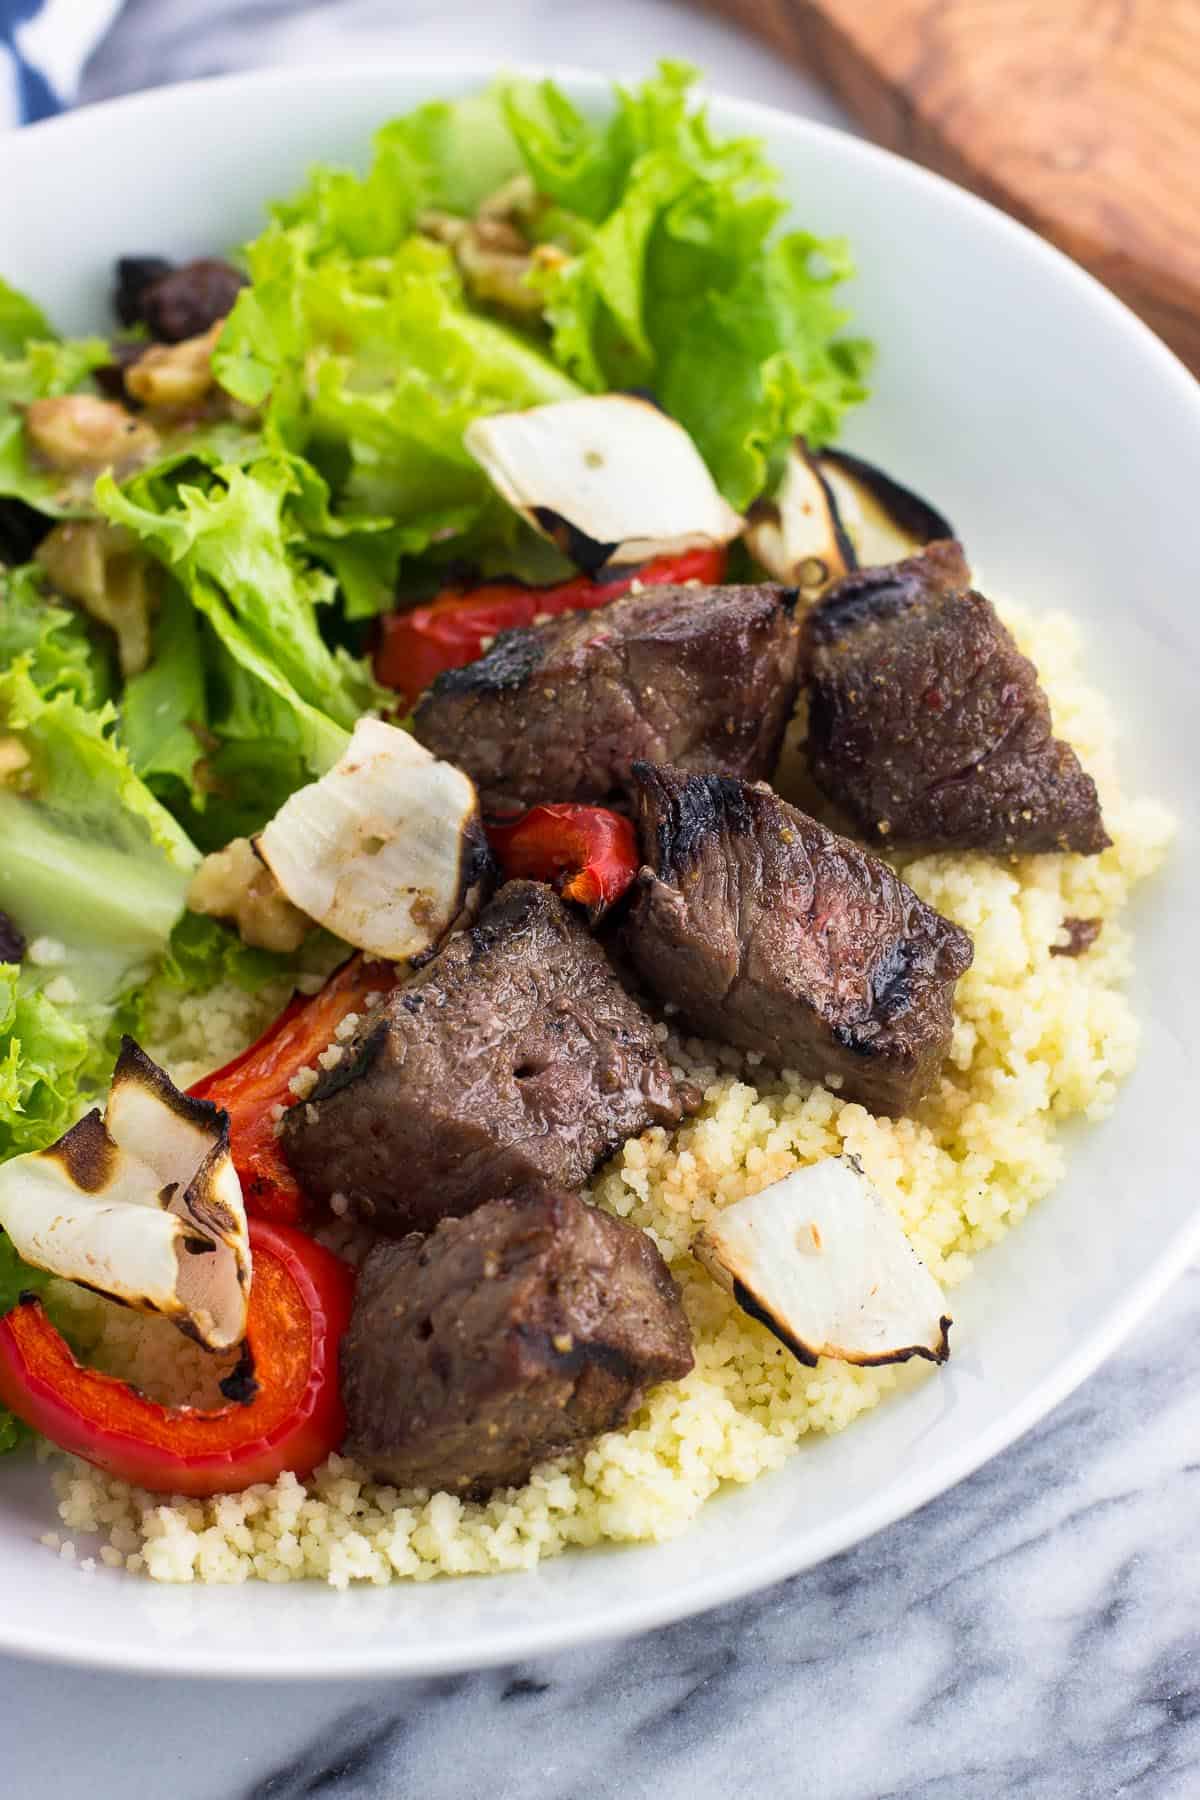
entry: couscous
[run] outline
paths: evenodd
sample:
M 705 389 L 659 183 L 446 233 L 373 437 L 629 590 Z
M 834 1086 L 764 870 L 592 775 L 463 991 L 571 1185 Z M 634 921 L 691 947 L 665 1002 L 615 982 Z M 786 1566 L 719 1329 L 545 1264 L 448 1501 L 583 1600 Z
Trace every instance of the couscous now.
M 321 1578 L 337 1585 L 525 1568 L 576 1545 L 661 1539 L 681 1531 L 723 1483 L 745 1483 L 780 1465 L 804 1439 L 843 1429 L 910 1375 L 827 1362 L 805 1369 L 734 1305 L 688 1255 L 692 1236 L 716 1210 L 803 1164 L 850 1149 L 894 1206 L 914 1247 L 948 1289 L 969 1277 L 976 1259 L 1054 1188 L 1066 1164 L 1058 1128 L 1071 1117 L 1104 1118 L 1137 1054 L 1138 1024 L 1123 990 L 1131 968 L 1131 936 L 1123 915 L 1133 889 L 1162 862 L 1172 829 L 1162 806 L 1119 791 L 1110 707 L 1079 675 L 1080 631 L 1068 617 L 1005 615 L 1050 692 L 1056 724 L 1096 775 L 1113 844 L 1101 857 L 1023 858 L 1007 864 L 982 855 L 939 855 L 906 862 L 902 872 L 921 895 L 973 934 L 976 961 L 959 986 L 953 1050 L 941 1085 L 918 1119 L 884 1120 L 796 1077 L 766 1078 L 733 1052 L 667 1038 L 670 1057 L 705 1089 L 703 1110 L 672 1135 L 656 1129 L 630 1141 L 594 1183 L 595 1201 L 652 1233 L 681 1283 L 696 1342 L 696 1369 L 680 1383 L 657 1389 L 627 1429 L 603 1437 L 577 1461 L 540 1468 L 526 1486 L 478 1503 L 376 1487 L 353 1464 L 335 1455 L 306 1483 L 289 1476 L 238 1496 L 170 1504 L 56 1457 L 53 1478 L 66 1542 L 99 1531 L 102 1559 L 169 1581 Z M 185 1081 L 240 1048 L 283 999 L 225 991 L 220 1007 L 188 1001 L 155 1017 L 152 1049 Z M 1053 954 L 1064 916 L 1102 918 L 1098 939 L 1080 959 Z M 119 1346 L 130 1328 L 121 1314 L 110 1324 Z

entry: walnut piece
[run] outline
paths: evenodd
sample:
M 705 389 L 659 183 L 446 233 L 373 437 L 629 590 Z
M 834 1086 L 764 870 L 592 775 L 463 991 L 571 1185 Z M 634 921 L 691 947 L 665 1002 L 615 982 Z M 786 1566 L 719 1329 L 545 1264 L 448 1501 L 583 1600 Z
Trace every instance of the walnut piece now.
M 472 297 L 524 318 L 541 317 L 544 304 L 542 293 L 528 278 L 535 271 L 559 266 L 568 260 L 565 252 L 551 243 L 534 244 L 527 232 L 541 205 L 528 175 L 516 176 L 481 203 L 473 221 L 451 213 L 431 209 L 421 214 L 417 225 L 424 234 L 452 248 L 465 284 Z
M 0 739 L 0 786 L 8 785 L 15 787 L 21 786 L 23 778 L 31 763 L 29 751 L 18 737 L 4 734 Z
M 150 423 L 136 417 L 119 403 L 85 394 L 43 397 L 32 402 L 25 413 L 25 431 L 32 449 L 55 469 L 68 473 L 84 471 L 97 472 L 109 466 L 125 470 L 155 454 L 159 444 L 158 434 Z
M 272 874 L 258 858 L 248 838 L 235 838 L 222 850 L 206 856 L 195 873 L 187 895 L 187 905 L 191 911 L 233 922 L 246 945 L 284 953 L 298 950 L 312 922 L 284 897 Z
M 115 631 L 121 673 L 127 680 L 147 668 L 151 655 L 151 621 L 158 599 L 156 568 L 138 548 L 126 529 L 101 520 L 71 520 L 58 524 L 40 544 L 34 556 L 61 595 L 78 603 L 90 616 Z
M 125 390 L 135 399 L 147 407 L 169 412 L 186 410 L 204 400 L 214 385 L 212 355 L 225 322 L 221 317 L 203 333 L 175 343 L 155 345 L 146 350 L 124 371 Z

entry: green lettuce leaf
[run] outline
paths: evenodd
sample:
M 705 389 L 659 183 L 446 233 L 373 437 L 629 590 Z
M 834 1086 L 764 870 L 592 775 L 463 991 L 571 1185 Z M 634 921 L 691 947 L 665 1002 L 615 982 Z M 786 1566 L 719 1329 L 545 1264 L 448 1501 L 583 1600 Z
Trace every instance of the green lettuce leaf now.
M 218 467 L 205 487 L 181 481 L 164 497 L 164 483 L 154 475 L 136 478 L 122 489 L 107 475 L 96 486 L 96 503 L 107 518 L 126 527 L 172 571 L 215 626 L 222 611 L 237 635 L 272 664 L 273 677 L 311 707 L 348 730 L 376 694 L 366 668 L 326 646 L 318 625 L 317 609 L 334 599 L 335 585 L 327 572 L 313 565 L 296 547 L 296 536 L 285 514 L 285 503 L 299 488 L 293 459 L 281 455 L 264 457 L 244 469 L 232 464 Z M 229 645 L 230 639 L 222 624 L 217 633 Z
M 41 308 L 30 298 L 12 286 L 0 276 L 0 356 L 8 358 L 21 356 L 30 340 L 53 341 L 57 336 Z
M 788 440 L 801 430 L 820 443 L 833 435 L 844 411 L 865 396 L 866 347 L 835 336 L 847 319 L 832 292 L 852 271 L 845 244 L 799 232 L 775 236 L 786 207 L 777 190 L 777 178 L 757 139 L 715 139 L 705 109 L 691 104 L 692 70 L 665 63 L 658 76 L 633 93 L 618 89 L 613 117 L 601 124 L 588 120 L 551 84 L 511 83 L 506 96 L 506 117 L 539 188 L 563 207 L 577 209 L 590 228 L 581 252 L 541 278 L 555 357 L 581 385 L 593 391 L 644 386 L 690 431 L 730 503 L 741 509 L 769 486 Z
M 73 1121 L 84 1098 L 106 1086 L 113 1065 L 105 1015 L 87 1007 L 54 1004 L 32 984 L 30 974 L 11 964 L 0 964 L 0 1160 L 42 1148 L 56 1139 Z
M 21 970 L 13 964 L 0 964 L 0 1160 L 42 1149 L 55 1141 L 108 1086 L 123 1018 L 113 1007 L 55 1004 L 37 989 L 37 971 Z M 52 1278 L 22 1262 L 5 1235 L 0 1231 L 0 1317 L 27 1291 L 44 1295 L 54 1317 Z M 0 1408 L 0 1454 L 8 1453 L 33 1435 L 10 1414 Z
M 151 659 L 146 669 L 126 682 L 121 701 L 121 735 L 137 774 L 164 800 L 181 791 L 188 799 L 197 793 L 196 765 L 200 758 L 208 719 L 205 658 L 202 645 L 200 622 L 181 585 L 168 580 L 154 621 Z
M 91 636 L 81 612 L 58 602 L 46 592 L 45 574 L 34 564 L 11 569 L 0 568 L 0 669 L 28 656 L 31 679 L 44 697 L 67 691 L 85 708 L 94 708 L 110 697 L 113 683 L 111 660 L 106 648 Z
M 186 992 L 203 994 L 219 983 L 231 983 L 248 992 L 256 992 L 270 982 L 292 976 L 296 958 L 245 945 L 235 930 L 218 920 L 186 911 L 175 927 L 155 979 Z
M 535 343 L 515 329 L 471 310 L 453 259 L 445 247 L 420 237 L 407 239 L 386 258 L 357 259 L 340 246 L 320 251 L 310 224 L 283 231 L 276 225 L 248 253 L 250 268 L 264 275 L 239 298 L 218 350 L 219 379 L 239 400 L 257 404 L 269 393 L 268 437 L 308 457 L 326 477 L 335 499 L 332 517 L 380 520 L 395 533 L 385 548 L 398 558 L 413 556 L 446 537 L 486 528 L 495 537 L 516 527 L 462 442 L 467 423 L 481 414 L 574 397 L 580 390 Z M 322 552 L 336 568 L 350 567 L 352 581 L 384 555 L 384 546 L 365 546 L 360 539 L 379 527 L 357 524 L 349 534 L 359 541 L 332 552 L 328 532 L 320 533 Z M 353 616 L 363 616 L 368 596 L 390 599 L 377 579 L 354 582 Z
M 420 212 L 429 206 L 469 215 L 488 194 L 521 168 L 521 161 L 507 122 L 501 89 L 492 88 L 459 100 L 428 103 L 382 127 L 375 136 L 373 161 L 365 177 L 341 168 L 314 168 L 305 189 L 294 199 L 275 206 L 275 218 L 286 227 L 305 226 L 317 253 L 336 248 L 358 258 L 387 256 L 411 233 Z
M 116 713 L 111 706 L 90 712 L 67 690 L 45 698 L 32 679 L 28 657 L 0 672 L 0 731 L 16 736 L 31 758 L 22 783 L 0 786 L 0 905 L 30 940 L 44 935 L 68 946 L 71 984 L 82 1000 L 112 1001 L 134 971 L 146 968 L 161 954 L 182 908 L 185 890 L 198 858 L 191 841 L 136 775 L 127 752 L 115 737 Z

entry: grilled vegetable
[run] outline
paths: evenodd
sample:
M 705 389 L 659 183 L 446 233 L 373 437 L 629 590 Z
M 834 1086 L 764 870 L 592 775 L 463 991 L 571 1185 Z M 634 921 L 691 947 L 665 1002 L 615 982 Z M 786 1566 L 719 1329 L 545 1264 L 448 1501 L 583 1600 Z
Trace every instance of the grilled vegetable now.
M 744 522 L 722 497 L 692 440 L 680 426 L 649 402 L 631 395 L 607 394 L 477 418 L 467 428 L 463 441 L 505 500 L 588 574 L 611 564 L 623 565 L 697 548 L 723 546 L 740 534 Z
M 801 1362 L 812 1366 L 822 1357 L 863 1365 L 899 1363 L 916 1356 L 939 1363 L 948 1358 L 950 1318 L 944 1314 L 942 1292 L 910 1245 L 893 1213 L 873 1190 L 855 1158 L 843 1156 L 803 1168 L 723 1211 L 693 1242 L 694 1253 L 748 1314 L 762 1322 Z
M 725 574 L 726 552 L 723 548 L 687 551 L 677 556 L 661 557 L 597 581 L 586 575 L 546 587 L 529 586 L 515 581 L 491 581 L 471 590 L 447 589 L 429 604 L 383 618 L 373 669 L 379 682 L 397 691 L 410 705 L 444 671 L 465 666 L 482 655 L 497 633 L 565 612 L 598 609 L 629 592 L 636 581 L 643 587 L 694 582 L 720 584 Z
M 904 559 L 933 541 L 954 539 L 957 535 L 949 521 L 933 506 L 867 461 L 843 450 L 825 449 L 816 460 L 822 476 L 832 492 L 844 530 L 853 543 L 859 567 L 872 567 Z
M 635 832 L 631 820 L 606 808 L 574 804 L 538 805 L 513 821 L 489 822 L 488 835 L 505 880 L 521 878 L 543 881 L 555 886 L 563 897 L 585 907 L 594 924 L 632 885 L 640 860 Z
M 804 597 L 817 597 L 826 586 L 857 568 L 875 566 L 903 559 L 931 542 L 956 536 L 951 525 L 934 507 L 865 460 L 841 450 L 810 451 L 802 438 L 792 444 L 776 496 L 759 501 L 751 508 L 745 540 L 755 557 L 774 578 L 799 587 Z
M 473 918 L 490 888 L 492 870 L 473 783 L 458 768 L 435 757 L 406 732 L 369 717 L 359 720 L 345 754 L 325 776 L 293 793 L 254 845 L 289 902 L 347 943 L 379 957 L 409 960 L 433 948 L 452 928 Z
M 395 985 L 397 977 L 392 963 L 369 961 L 360 955 L 349 959 L 311 999 L 297 996 L 261 1037 L 237 1057 L 193 1086 L 191 1096 L 215 1103 L 229 1115 L 233 1161 L 242 1184 L 246 1208 L 252 1216 L 295 1224 L 304 1214 L 303 1195 L 282 1154 L 276 1128 L 283 1112 L 303 1096 L 304 1088 L 315 1086 L 322 1057 L 328 1067 L 340 1053 L 341 1036 L 351 1036 L 358 1017 Z
M 349 1266 L 302 1233 L 255 1220 L 249 1229 L 255 1268 L 242 1358 L 221 1385 L 229 1403 L 213 1411 L 156 1403 L 119 1380 L 79 1364 L 35 1297 L 26 1295 L 0 1322 L 0 1403 L 52 1442 L 121 1479 L 156 1492 L 199 1496 L 236 1492 L 274 1479 L 285 1470 L 303 1478 L 343 1441 L 344 1414 L 338 1390 L 338 1345 L 349 1324 L 355 1278 Z
M 775 578 L 799 589 L 803 598 L 815 598 L 824 588 L 857 566 L 854 547 L 844 528 L 832 488 L 823 474 L 819 459 L 810 454 L 799 438 L 790 452 L 776 497 L 762 500 L 752 506 L 745 535 L 747 545 L 758 562 Z
M 130 1038 L 124 1040 L 105 1113 L 91 1111 L 51 1147 L 0 1165 L 0 1223 L 24 1261 L 143 1311 L 163 1314 L 211 1350 L 228 1348 L 244 1336 L 251 1263 L 241 1188 L 230 1153 L 228 1117 L 212 1105 L 182 1094 Z

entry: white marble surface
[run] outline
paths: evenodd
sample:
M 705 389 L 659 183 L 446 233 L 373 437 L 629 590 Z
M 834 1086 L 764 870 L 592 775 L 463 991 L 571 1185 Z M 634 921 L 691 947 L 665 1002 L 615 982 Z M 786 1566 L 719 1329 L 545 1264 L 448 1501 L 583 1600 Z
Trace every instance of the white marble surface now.
M 1200 1784 L 1200 1271 L 1171 1294 L 1139 1339 L 1019 1446 L 919 1514 L 822 1568 L 751 1600 L 622 1646 L 597 1648 L 484 1675 L 410 1685 L 264 1686 L 135 1681 L 0 1661 L 0 1794 L 109 1800 L 131 1792 L 187 1800 L 417 1797 L 421 1800 L 699 1800 L 736 1787 L 816 1800 L 1197 1800 Z M 818 90 L 718 23 L 661 0 L 441 0 L 441 4 L 340 0 L 304 7 L 277 0 L 133 0 L 84 80 L 87 99 L 186 75 L 278 60 L 368 56 L 376 49 L 569 61 L 629 73 L 661 53 L 691 56 L 725 89 L 834 119 L 838 111 Z

